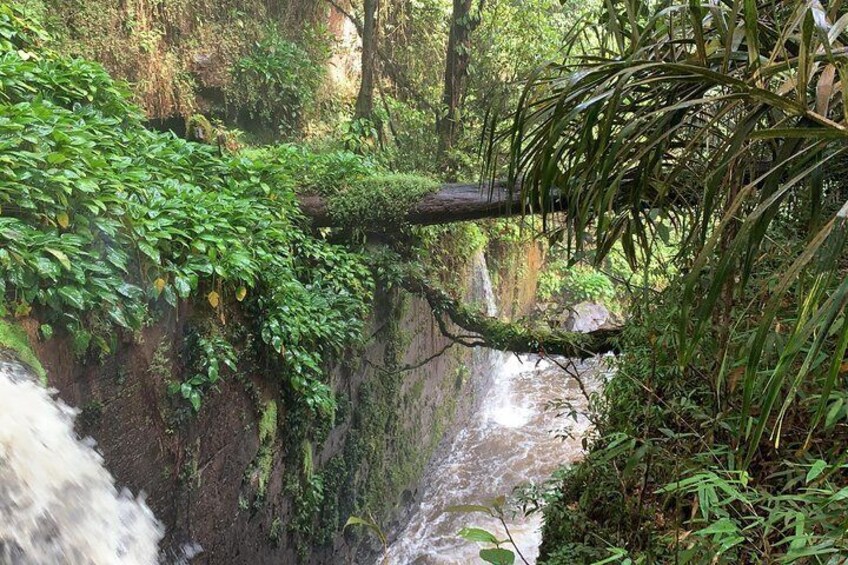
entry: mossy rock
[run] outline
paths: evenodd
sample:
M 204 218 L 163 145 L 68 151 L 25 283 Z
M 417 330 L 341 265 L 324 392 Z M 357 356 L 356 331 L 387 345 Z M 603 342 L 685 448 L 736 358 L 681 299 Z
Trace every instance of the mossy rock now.
M 186 137 L 190 140 L 202 143 L 210 144 L 214 144 L 216 139 L 215 129 L 207 118 L 201 114 L 192 114 L 186 121 Z
M 47 373 L 32 349 L 27 335 L 21 327 L 11 322 L 0 319 L 0 348 L 5 348 L 10 350 L 15 353 L 19 360 L 30 367 L 39 378 L 42 383 L 46 385 L 47 379 Z

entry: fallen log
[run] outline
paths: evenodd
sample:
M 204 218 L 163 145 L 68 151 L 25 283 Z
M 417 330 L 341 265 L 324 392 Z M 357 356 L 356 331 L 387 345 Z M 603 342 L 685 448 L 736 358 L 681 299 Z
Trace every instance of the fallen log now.
M 410 204 L 410 208 L 405 217 L 406 222 L 416 225 L 430 225 L 472 220 L 501 217 L 522 212 L 522 200 L 519 190 L 508 191 L 508 185 L 500 180 L 490 185 L 453 183 L 443 185 L 439 190 L 424 196 L 416 202 Z M 299 195 L 299 200 L 302 212 L 312 220 L 314 227 L 331 227 L 335 225 L 331 215 L 327 197 L 314 195 Z

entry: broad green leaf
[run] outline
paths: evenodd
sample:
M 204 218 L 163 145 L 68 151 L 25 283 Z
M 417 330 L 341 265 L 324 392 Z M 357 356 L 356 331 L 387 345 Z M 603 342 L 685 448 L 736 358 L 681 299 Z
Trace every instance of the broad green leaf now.
M 187 279 L 178 275 L 174 280 L 174 285 L 180 298 L 186 298 L 190 295 L 191 287 Z
M 491 533 L 483 529 L 472 527 L 467 527 L 462 529 L 458 533 L 459 536 L 469 541 L 488 543 L 496 545 L 499 543 L 498 539 Z
M 484 562 L 496 565 L 513 565 L 515 561 L 515 553 L 509 550 L 501 548 L 492 548 L 490 549 L 484 549 L 480 550 L 479 555 Z
M 59 250 L 50 248 L 45 248 L 45 252 L 46 251 L 52 255 L 57 258 L 64 268 L 70 271 L 72 267 L 70 260 L 67 255 L 63 252 Z
M 85 303 L 81 291 L 74 287 L 64 286 L 66 287 L 60 287 L 57 292 L 73 307 L 80 310 L 84 309 Z

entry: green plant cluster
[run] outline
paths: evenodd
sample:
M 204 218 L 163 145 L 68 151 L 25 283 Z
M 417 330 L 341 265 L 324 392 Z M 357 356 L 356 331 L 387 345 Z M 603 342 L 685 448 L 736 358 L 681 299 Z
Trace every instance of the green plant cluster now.
M 170 383 L 169 388 L 169 394 L 178 395 L 190 403 L 195 413 L 200 410 L 203 394 L 209 389 L 215 386 L 221 377 L 222 367 L 234 372 L 237 370 L 238 357 L 235 348 L 218 332 L 200 333 L 193 330 L 186 341 L 185 346 L 188 353 L 187 365 L 190 369 L 190 375 L 182 383 Z
M 682 344 L 674 330 L 680 315 L 682 290 L 677 286 L 639 301 L 622 339 L 622 355 L 603 395 L 593 395 L 590 417 L 597 427 L 586 459 L 563 471 L 558 488 L 547 496 L 540 563 L 555 565 L 578 563 L 720 563 L 838 563 L 846 553 L 845 518 L 848 514 L 846 435 L 846 376 L 841 373 L 824 412 L 820 433 L 812 435 L 807 430 L 822 397 L 806 390 L 800 407 L 787 413 L 779 444 L 765 440 L 747 468 L 742 455 L 746 427 L 736 407 L 745 367 L 720 355 L 722 328 L 714 329 L 700 341 L 695 362 L 681 368 L 677 360 Z M 820 373 L 807 384 L 811 389 L 831 360 L 822 355 L 812 368 Z M 749 313 L 735 312 L 731 325 L 743 324 Z M 779 348 L 782 339 L 779 328 L 771 337 Z M 752 332 L 747 332 L 738 339 L 749 340 Z
M 270 125 L 283 133 L 298 130 L 301 126 L 307 109 L 315 100 L 317 91 L 323 81 L 326 70 L 326 62 L 330 54 L 328 43 L 318 32 L 310 34 L 310 40 L 305 47 L 282 36 L 276 28 L 269 28 L 262 39 L 256 43 L 248 54 L 237 61 L 232 70 L 233 77 L 232 84 L 228 90 L 229 103 L 248 114 L 251 119 L 259 120 Z
M 354 229 L 378 226 L 383 231 L 401 226 L 411 207 L 424 196 L 438 190 L 440 184 L 431 179 L 410 174 L 381 174 L 363 178 L 354 184 L 343 188 L 329 199 L 328 204 L 329 212 L 334 221 L 338 225 Z
M 28 365 L 35 373 L 43 383 L 46 383 L 47 377 L 46 371 L 32 350 L 29 340 L 23 329 L 10 322 L 0 319 L 0 348 L 5 348 L 14 352 L 22 362 Z
M 144 129 L 140 113 L 129 103 L 124 87 L 115 84 L 99 65 L 58 55 L 42 46 L 43 37 L 12 8 L 3 6 L 0 34 L 9 44 L 0 53 L 0 290 L 3 294 L 2 314 L 35 315 L 50 326 L 69 331 L 81 353 L 92 347 L 105 353 L 114 349 L 117 326 L 133 333 L 146 324 L 157 308 L 175 307 L 179 299 L 202 299 L 213 311 L 222 312 L 228 305 L 244 302 L 264 343 L 280 356 L 282 376 L 317 409 L 329 409 L 333 397 L 321 380 L 324 355 L 358 341 L 374 285 L 361 255 L 304 232 L 295 200 L 291 167 L 279 166 L 288 149 L 282 149 L 280 159 L 255 159 L 246 154 L 222 155 L 215 149 Z
M 455 296 L 462 296 L 466 290 L 471 258 L 485 249 L 489 242 L 489 237 L 477 222 L 458 222 L 450 224 L 416 227 L 412 231 L 416 237 L 415 258 L 417 264 L 424 266 L 427 275 L 439 281 L 441 287 Z M 398 257 L 393 258 L 389 257 L 388 261 L 398 262 Z
M 538 296 L 543 300 L 548 300 L 559 297 L 563 297 L 570 302 L 579 302 L 588 301 L 606 304 L 611 304 L 617 294 L 612 281 L 605 274 L 590 267 L 578 265 L 569 267 L 566 261 L 561 261 L 550 262 L 540 274 L 538 284 Z

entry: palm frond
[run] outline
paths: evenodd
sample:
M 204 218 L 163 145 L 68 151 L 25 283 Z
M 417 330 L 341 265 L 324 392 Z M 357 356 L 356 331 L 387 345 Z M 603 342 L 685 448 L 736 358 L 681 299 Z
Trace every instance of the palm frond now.
M 784 256 L 785 268 L 759 317 L 759 328 L 748 347 L 744 389 L 742 434 L 749 440 L 748 461 L 766 431 L 778 443 L 780 424 L 800 385 L 826 344 L 844 355 L 846 284 L 835 285 L 845 237 L 845 209 L 833 205 L 834 199 L 848 200 L 848 178 L 834 174 L 848 159 L 848 15 L 840 4 L 827 11 L 818 0 L 646 2 L 639 0 L 605 0 L 601 22 L 584 36 L 596 38 L 589 54 L 544 67 L 529 81 L 508 127 L 488 139 L 508 144 L 510 185 L 520 182 L 522 199 L 542 211 L 549 200 L 564 203 L 564 214 L 546 218 L 545 228 L 579 252 L 591 233 L 598 261 L 619 241 L 632 263 L 649 254 L 658 209 L 688 228 L 684 235 L 685 303 L 679 326 L 682 364 L 690 362 L 722 296 L 747 285 L 774 222 L 802 203 L 809 208 L 803 249 Z M 763 374 L 763 348 L 788 292 L 800 292 L 798 317 L 775 364 Z M 824 381 L 816 425 L 835 380 L 831 369 Z

